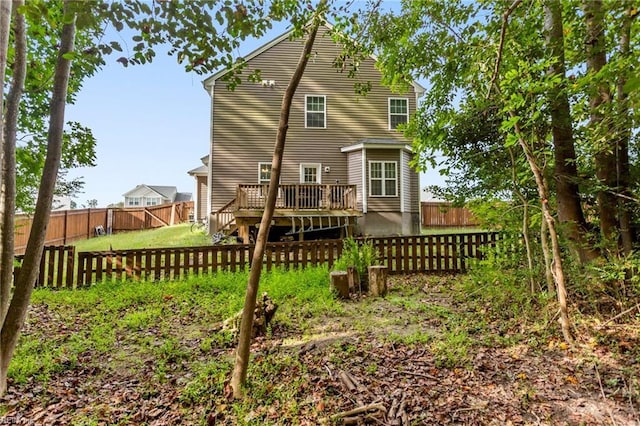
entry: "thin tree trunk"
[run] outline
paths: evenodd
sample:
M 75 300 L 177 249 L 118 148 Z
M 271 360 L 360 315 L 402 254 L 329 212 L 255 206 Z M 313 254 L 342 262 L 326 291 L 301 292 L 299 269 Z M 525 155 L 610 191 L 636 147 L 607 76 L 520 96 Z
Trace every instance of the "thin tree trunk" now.
M 614 146 L 598 146 L 595 158 L 596 176 L 601 188 L 597 193 L 597 200 L 601 234 L 605 245 L 613 255 L 617 253 L 616 244 L 617 233 L 616 198 L 611 192 L 617 186 L 616 165 L 616 151 Z M 583 2 L 586 24 L 586 54 L 587 72 L 592 76 L 600 72 L 606 64 L 606 43 L 603 23 L 604 19 L 601 0 L 587 0 Z M 603 135 L 611 133 L 609 128 L 597 129 L 597 127 L 603 125 L 610 127 L 610 123 L 604 123 L 604 116 L 600 109 L 600 105 L 611 102 L 611 94 L 607 84 L 598 82 L 591 90 L 590 97 L 590 126 L 594 129 L 594 133 Z
M 71 64 L 71 60 L 64 56 L 74 50 L 75 28 L 75 13 L 69 17 L 68 1 L 64 3 L 65 23 L 62 29 L 59 52 L 54 75 L 54 82 L 50 110 L 50 116 L 46 158 L 34 216 L 21 271 L 15 283 L 15 287 L 5 320 L 0 331 L 0 395 L 6 392 L 8 366 L 12 358 L 16 345 L 28 308 L 31 295 L 37 276 L 45 240 L 45 235 L 54 194 L 54 188 L 61 159 L 65 110 Z
M 561 250 L 555 224 L 555 220 L 551 211 L 549 204 L 549 194 L 548 185 L 545 177 L 537 163 L 534 155 L 529 146 L 524 139 L 520 126 L 516 122 L 515 129 L 520 145 L 524 152 L 531 169 L 534 175 L 541 203 L 544 220 L 546 221 L 552 248 L 552 272 L 554 279 L 560 311 L 560 324 L 564 339 L 568 343 L 572 343 L 573 341 L 568 313 L 567 297 Z M 514 112 L 510 111 L 511 119 L 516 117 Z
M 617 80 L 616 88 L 617 100 L 617 118 L 620 128 L 616 141 L 618 188 L 618 193 L 631 198 L 630 182 L 629 143 L 632 125 L 627 97 L 624 90 L 628 75 L 621 72 Z M 633 207 L 628 198 L 617 197 L 618 202 L 619 222 L 623 255 L 627 256 L 631 254 L 633 247 L 634 236 L 631 228 Z M 619 52 L 622 60 L 628 60 L 630 53 L 631 27 L 632 20 L 639 14 L 629 10 L 624 19 L 620 32 Z
M 12 9 L 12 2 L 8 1 L 0 1 L 0 82 L 4 83 L 5 79 L 10 33 L 10 28 Z M 2 195 L 0 197 L 0 259 L 4 258 L 3 242 L 5 238 L 5 232 L 1 225 L 3 222 L 6 211 Z M 4 161 L 4 147 L 5 143 L 4 138 L 4 107 L 0 107 L 0 169 Z M 9 302 L 8 296 L 2 297 L 4 292 L 0 289 L 0 312 L 4 313 Z M 2 171 L 0 170 L 0 190 L 4 182 L 4 177 Z M 13 234 L 13 230 L 9 231 Z
M 17 129 L 20 102 L 22 95 L 26 72 L 26 34 L 25 17 L 16 10 L 24 4 L 24 0 L 14 0 L 14 59 L 12 71 L 12 81 L 5 105 L 6 109 L 4 121 L 4 152 L 2 168 L 3 177 L 0 194 L 3 204 L 0 226 L 0 233 L 3 237 L 1 242 L 2 248 L 0 258 L 0 309 L 0 324 L 3 323 L 8 308 L 13 277 L 15 212 L 16 204 L 16 151 Z
M 264 212 L 261 220 L 251 265 L 239 333 L 239 340 L 236 352 L 236 359 L 231 384 L 235 398 L 242 398 L 246 379 L 249 360 L 254 311 L 263 262 L 263 258 L 278 191 L 281 167 L 292 100 L 298 85 L 304 73 L 317 33 L 320 21 L 316 18 L 304 46 L 301 56 L 283 97 L 277 134 L 272 163 L 270 183 Z
M 567 297 L 560 245 L 558 235 L 556 231 L 555 222 L 549 204 L 549 194 L 548 185 L 545 177 L 537 163 L 535 156 L 530 147 L 525 140 L 519 123 L 516 121 L 514 128 L 519 144 L 523 151 L 527 161 L 534 176 L 540 199 L 543 213 L 543 218 L 546 222 L 548 229 L 552 247 L 552 271 L 557 291 L 557 297 L 560 309 L 560 319 L 561 329 L 564 337 L 567 342 L 573 342 L 571 334 L 567 303 Z M 495 88 L 497 93 L 501 94 L 500 88 L 497 82 L 504 43 L 505 38 L 508 25 L 508 20 L 511 13 L 520 2 L 516 0 L 512 5 L 503 15 L 503 20 L 501 31 L 495 70 L 495 74 L 491 81 L 491 88 Z M 516 119 L 518 115 L 511 109 L 508 114 L 511 119 Z M 547 7 L 550 2 L 545 2 L 545 13 Z
M 541 250 L 542 250 L 545 268 L 545 279 L 547 286 L 548 291 L 553 294 L 556 292 L 553 276 L 552 269 L 552 261 L 551 256 L 549 250 L 547 223 L 544 217 L 541 223 L 540 236 L 541 246 Z
M 559 85 L 550 90 L 548 94 L 550 109 L 555 161 L 554 175 L 556 183 L 556 190 L 558 209 L 558 218 L 564 229 L 569 240 L 581 263 L 585 263 L 599 256 L 598 252 L 589 243 L 587 237 L 587 224 L 581 204 L 578 183 L 578 174 L 571 115 L 568 98 L 563 86 Z M 565 64 L 563 27 L 561 5 L 559 1 L 550 0 L 544 2 L 544 28 L 547 45 L 554 61 L 549 71 L 550 75 L 560 76 L 564 86 L 565 78 Z
M 516 163 L 513 149 L 509 146 L 509 151 L 512 167 L 512 176 L 513 192 L 521 202 L 523 206 L 522 231 L 526 251 L 529 273 L 529 282 L 532 295 L 535 292 L 534 265 L 529 233 L 529 225 L 530 221 L 529 212 L 529 202 L 518 188 L 518 183 L 516 173 Z

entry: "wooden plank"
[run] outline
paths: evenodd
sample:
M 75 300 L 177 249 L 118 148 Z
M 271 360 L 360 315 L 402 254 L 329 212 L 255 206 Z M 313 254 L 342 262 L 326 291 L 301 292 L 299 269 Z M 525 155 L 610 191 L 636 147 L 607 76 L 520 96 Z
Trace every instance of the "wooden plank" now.
M 105 268 L 106 280 L 109 282 L 113 282 L 113 272 L 114 256 L 112 252 L 107 252 L 106 257 L 106 263 Z
M 56 247 L 53 254 L 55 267 L 54 274 L 55 272 L 55 280 L 51 283 L 51 287 L 55 288 L 59 288 L 63 286 L 64 261 L 65 260 L 64 251 L 64 245 Z
M 164 274 L 163 263 L 166 265 L 166 251 L 161 249 L 159 250 L 157 249 L 153 251 L 153 281 L 157 281 L 161 280 Z
M 173 249 L 172 251 L 171 249 L 172 265 L 172 269 L 173 275 L 170 279 L 176 280 L 180 279 L 180 271 L 181 255 L 179 250 L 177 249 Z
M 74 274 L 75 250 L 75 246 L 68 246 L 66 249 L 66 281 L 65 286 L 70 289 L 73 288 L 74 282 Z
M 126 279 L 126 276 L 122 276 L 126 273 L 125 272 L 123 261 L 123 257 L 121 252 L 120 252 L 116 254 L 115 259 L 116 266 L 115 271 L 115 276 L 116 280 L 121 280 Z
M 103 256 L 99 254 L 96 258 L 96 282 L 98 283 L 102 282 L 103 278 Z
M 403 270 L 404 272 L 408 271 L 412 271 L 410 263 L 411 258 L 410 257 L 410 244 L 411 242 L 410 237 L 404 237 L 402 238 L 403 254 L 402 256 L 403 260 Z
M 436 241 L 435 250 L 435 271 L 441 272 L 442 268 L 441 259 L 442 255 L 441 238 L 441 236 L 435 236 L 435 243 Z

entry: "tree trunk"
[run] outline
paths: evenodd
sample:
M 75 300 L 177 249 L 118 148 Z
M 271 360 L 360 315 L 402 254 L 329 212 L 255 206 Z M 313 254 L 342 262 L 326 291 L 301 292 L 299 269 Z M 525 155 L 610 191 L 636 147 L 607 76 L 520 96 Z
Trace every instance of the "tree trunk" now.
M 246 380 L 250 351 L 253 316 L 262 268 L 264 252 L 270 226 L 274 211 L 280 177 L 282 160 L 288 127 L 288 123 L 292 100 L 298 85 L 304 73 L 317 33 L 320 21 L 316 18 L 304 46 L 301 56 L 283 97 L 277 134 L 272 161 L 271 176 L 265 209 L 261 220 L 251 265 L 241 323 L 235 364 L 231 382 L 234 398 L 242 398 L 243 390 Z
M 12 9 L 12 2 L 8 1 L 0 1 L 0 83 L 5 81 L 10 33 L 10 28 Z M 4 126 L 4 107 L 0 107 L 0 191 L 4 183 L 4 177 L 1 169 L 4 162 L 4 147 L 5 143 Z M 0 259 L 4 258 L 4 249 L 5 231 L 1 225 L 4 221 L 4 217 L 7 211 L 5 206 L 3 197 L 0 195 Z M 8 298 L 3 289 L 0 289 L 0 311 L 3 317 L 9 302 Z M 0 286 L 4 284 L 0 280 Z M 13 230 L 10 230 L 11 234 L 13 234 Z
M 522 231 L 526 252 L 529 274 L 529 282 L 532 295 L 535 292 L 534 267 L 533 257 L 529 235 L 529 226 L 530 222 L 529 213 L 529 202 L 518 188 L 518 182 L 517 178 L 515 157 L 513 147 L 508 148 L 512 167 L 511 171 L 512 175 L 513 192 L 521 202 L 523 206 Z
M 54 83 L 50 108 L 50 116 L 46 158 L 34 216 L 21 271 L 15 283 L 14 293 L 0 332 L 0 394 L 4 394 L 6 390 L 7 371 L 27 312 L 31 295 L 38 273 L 45 240 L 45 235 L 54 194 L 54 189 L 61 158 L 65 109 L 71 64 L 71 60 L 64 58 L 66 54 L 73 52 L 75 35 L 75 13 L 69 16 L 68 2 L 65 2 L 65 23 L 62 29 L 59 52 L 54 75 Z
M 552 268 L 552 263 L 551 256 L 549 250 L 548 236 L 547 227 L 547 223 L 545 219 L 541 220 L 540 238 L 541 244 L 541 248 L 543 255 L 545 270 L 545 280 L 547 285 L 547 289 L 550 293 L 554 294 L 556 290 L 553 277 Z
M 597 200 L 600 223 L 600 229 L 604 244 L 613 255 L 617 252 L 616 245 L 617 232 L 616 199 L 612 192 L 617 185 L 616 166 L 616 147 L 607 146 L 597 146 L 597 151 L 595 157 L 596 175 L 600 188 L 597 193 Z M 587 73 L 594 76 L 603 69 L 606 64 L 606 43 L 604 29 L 604 18 L 601 0 L 587 0 L 583 2 L 586 24 L 586 53 Z M 606 83 L 597 82 L 595 87 L 591 87 L 590 100 L 590 126 L 593 130 L 593 135 L 606 135 L 610 133 L 610 123 L 605 123 L 603 114 L 600 110 L 600 105 L 611 102 L 611 94 Z
M 560 322 L 561 328 L 564 338 L 567 343 L 573 343 L 570 327 L 570 322 L 568 314 L 567 297 L 562 257 L 558 235 L 556 230 L 555 221 L 549 205 L 549 194 L 548 185 L 545 177 L 537 163 L 535 157 L 525 140 L 519 124 L 515 123 L 515 128 L 519 143 L 524 152 L 534 176 L 542 206 L 543 218 L 546 222 L 551 242 L 552 256 L 552 272 L 554 279 L 560 311 Z M 510 116 L 515 119 L 515 113 L 511 111 Z
M 8 307 L 13 279 L 15 211 L 16 207 L 16 146 L 19 109 L 26 73 L 26 31 L 24 15 L 17 13 L 17 9 L 24 4 L 24 0 L 14 0 L 14 57 L 12 73 L 12 81 L 5 105 L 6 109 L 3 128 L 4 136 L 4 153 L 2 165 L 2 183 L 0 193 L 0 197 L 2 205 L 0 217 L 0 232 L 2 236 L 0 256 L 0 324 L 3 323 Z
M 598 252 L 589 243 L 587 237 L 587 224 L 580 201 L 577 166 L 571 115 L 569 101 L 563 86 L 556 86 L 548 92 L 555 161 L 554 175 L 556 183 L 556 192 L 558 208 L 558 218 L 564 229 L 573 249 L 583 264 L 599 256 Z M 545 15 L 544 28 L 546 43 L 554 62 L 549 70 L 549 74 L 561 76 L 565 83 L 565 64 L 563 27 L 561 5 L 559 1 L 551 0 L 544 2 L 544 11 Z
M 631 229 L 633 206 L 630 200 L 633 195 L 630 189 L 631 182 L 629 156 L 629 144 L 632 124 L 628 102 L 624 89 L 628 76 L 621 72 L 616 82 L 617 108 L 617 117 L 619 124 L 615 127 L 620 129 L 617 133 L 616 141 L 618 184 L 618 212 L 619 230 L 621 235 L 622 249 L 624 256 L 630 255 L 633 248 L 634 235 Z M 628 60 L 630 56 L 631 22 L 638 14 L 636 10 L 635 15 L 630 9 L 624 18 L 620 31 L 619 52 L 622 60 Z

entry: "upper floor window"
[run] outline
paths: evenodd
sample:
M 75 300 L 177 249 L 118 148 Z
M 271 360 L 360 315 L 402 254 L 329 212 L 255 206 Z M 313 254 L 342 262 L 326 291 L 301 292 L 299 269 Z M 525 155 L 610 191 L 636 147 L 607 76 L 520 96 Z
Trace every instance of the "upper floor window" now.
M 408 98 L 389 98 L 388 101 L 389 129 L 394 130 L 401 124 L 407 124 L 409 116 L 408 109 Z
M 322 95 L 317 96 L 307 95 L 305 97 L 305 128 L 326 128 L 326 96 Z
M 153 206 L 161 204 L 161 199 L 158 197 L 147 197 L 149 198 L 145 198 L 145 205 L 148 206 Z
M 142 198 L 140 197 L 127 197 L 127 206 L 140 206 Z
M 393 161 L 369 161 L 369 181 L 370 195 L 373 196 L 392 197 L 397 196 L 397 162 Z

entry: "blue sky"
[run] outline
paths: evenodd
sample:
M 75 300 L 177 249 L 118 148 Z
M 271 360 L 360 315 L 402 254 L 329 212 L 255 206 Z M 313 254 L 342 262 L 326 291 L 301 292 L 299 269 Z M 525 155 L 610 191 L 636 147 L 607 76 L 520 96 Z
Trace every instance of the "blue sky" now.
M 75 198 L 79 207 L 91 199 L 96 199 L 100 208 L 123 200 L 123 194 L 139 184 L 176 186 L 180 192 L 194 192 L 194 179 L 186 173 L 201 164 L 199 159 L 208 153 L 210 100 L 201 83 L 206 76 L 186 72 L 174 57 L 159 53 L 152 64 L 125 68 L 114 60 L 118 57 L 107 58 L 107 65 L 93 77 L 86 81 L 75 104 L 67 107 L 67 119 L 78 121 L 92 130 L 97 140 L 97 166 L 70 170 L 69 177 L 82 176 L 85 183 L 84 191 Z M 285 31 L 285 26 L 278 26 L 261 39 L 247 41 L 237 54 L 246 54 Z M 426 184 L 441 183 L 442 179 L 436 171 L 422 175 L 422 187 Z

